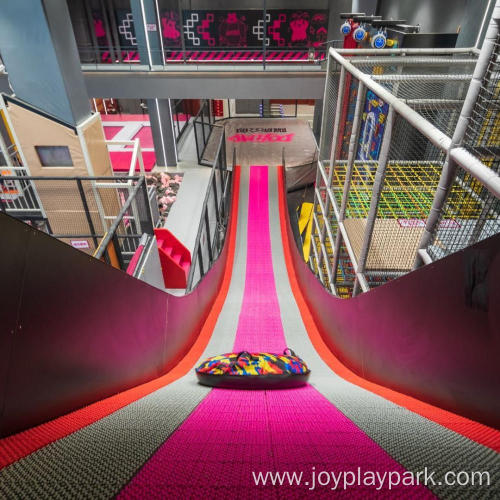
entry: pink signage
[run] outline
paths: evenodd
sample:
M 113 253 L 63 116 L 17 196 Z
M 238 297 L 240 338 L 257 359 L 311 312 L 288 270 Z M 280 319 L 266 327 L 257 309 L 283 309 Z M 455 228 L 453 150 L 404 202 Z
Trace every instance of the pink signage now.
M 425 226 L 425 221 L 421 219 L 398 219 L 398 222 L 401 227 L 408 228 L 424 228 Z
M 425 220 L 421 219 L 397 219 L 400 227 L 407 228 L 425 228 L 426 224 Z M 461 227 L 459 223 L 451 219 L 444 219 L 440 221 L 439 228 L 444 229 L 457 228 Z
M 248 134 L 238 133 L 229 137 L 228 140 L 234 142 L 291 142 L 295 134 L 293 133 L 282 134 L 270 133 L 262 133 Z
M 89 242 L 86 240 L 70 240 L 70 245 L 77 249 L 89 249 L 90 247 Z

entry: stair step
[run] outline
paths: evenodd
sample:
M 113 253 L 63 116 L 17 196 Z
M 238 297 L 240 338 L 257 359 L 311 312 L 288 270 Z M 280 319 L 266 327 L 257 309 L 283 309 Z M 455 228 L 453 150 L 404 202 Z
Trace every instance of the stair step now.
M 183 255 L 174 253 L 174 254 L 171 255 L 172 260 L 173 260 L 178 264 L 180 265 L 182 257 L 182 256 Z
M 188 272 L 190 267 L 190 263 L 186 261 L 187 262 L 182 262 L 181 266 L 185 272 Z
M 172 253 L 173 248 L 170 246 L 168 246 L 164 248 L 165 253 L 167 253 L 169 255 L 173 254 Z

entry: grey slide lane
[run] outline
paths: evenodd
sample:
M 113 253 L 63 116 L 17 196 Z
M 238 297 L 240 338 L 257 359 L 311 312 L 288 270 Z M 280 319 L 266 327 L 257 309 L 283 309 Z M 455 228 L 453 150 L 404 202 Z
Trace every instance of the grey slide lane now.
M 276 168 L 269 167 L 269 204 L 272 257 L 275 280 L 283 327 L 288 346 L 306 361 L 311 369 L 310 383 L 371 438 L 407 469 L 416 472 L 426 468 L 436 471 L 435 478 L 442 478 L 447 471 L 490 471 L 492 486 L 468 489 L 462 487 L 454 488 L 449 486 L 437 485 L 430 489 L 441 498 L 500 498 L 499 482 L 500 478 L 500 456 L 494 451 L 367 390 L 353 384 L 340 377 L 322 360 L 309 339 L 290 285 L 283 250 L 279 217 L 278 172 Z
M 189 415 L 211 390 L 198 384 L 195 375 L 192 371 L 180 379 L 136 401 L 100 420 L 68 436 L 46 446 L 0 471 L 0 498 L 110 498 L 116 494 L 169 436 Z M 226 299 L 211 338 L 200 360 L 232 349 L 235 337 L 239 313 L 243 298 L 246 265 L 249 174 L 248 169 L 241 170 L 235 254 L 232 277 Z

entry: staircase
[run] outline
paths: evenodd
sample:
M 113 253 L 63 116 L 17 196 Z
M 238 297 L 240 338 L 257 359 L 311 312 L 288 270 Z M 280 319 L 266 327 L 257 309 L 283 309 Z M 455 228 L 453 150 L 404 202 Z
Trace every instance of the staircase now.
M 164 282 L 166 289 L 185 289 L 187 286 L 187 280 L 191 262 L 191 257 L 190 252 L 167 228 L 154 229 L 156 238 Z
M 284 112 L 283 105 L 275 103 L 271 104 L 269 100 L 265 100 L 259 105 L 259 109 L 261 117 L 270 118 L 284 118 Z

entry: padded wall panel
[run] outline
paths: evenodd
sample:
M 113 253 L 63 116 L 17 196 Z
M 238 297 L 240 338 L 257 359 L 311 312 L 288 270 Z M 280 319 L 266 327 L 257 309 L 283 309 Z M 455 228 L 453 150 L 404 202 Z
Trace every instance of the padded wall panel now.
M 218 291 L 225 267 L 226 250 L 194 292 L 186 297 L 175 298 L 100 262 L 71 247 L 8 216 L 0 213 L 0 232 L 10 244 L 0 246 L 0 260 L 2 264 L 2 286 L 11 291 L 15 298 L 22 267 L 27 266 L 21 296 L 12 303 L 12 311 L 19 303 L 20 333 L 15 336 L 8 376 L 2 376 L 1 383 L 7 381 L 4 410 L 0 424 L 0 435 L 7 435 L 50 419 L 163 374 L 189 349 L 200 330 L 202 322 Z M 0 340 L 2 347 L 10 340 L 8 332 L 2 329 Z M 14 264 L 7 265 L 15 254 Z M 5 272 L 10 266 L 13 272 Z
M 88 175 L 86 166 L 80 142 L 75 129 L 32 110 L 12 102 L 7 102 L 7 109 L 15 132 L 19 141 L 19 145 L 29 166 L 31 175 L 69 176 Z M 43 167 L 34 146 L 67 146 L 73 163 L 73 167 Z
M 168 343 L 165 348 L 176 353 L 176 357 L 165 353 L 163 370 L 168 370 L 176 364 L 194 342 L 212 306 L 213 300 L 219 290 L 223 277 L 227 256 L 228 249 L 226 244 L 219 258 L 209 272 L 189 295 L 178 297 L 173 295 L 169 296 L 169 304 L 167 328 L 167 335 Z
M 81 133 L 86 144 L 93 171 L 95 176 L 112 176 L 113 174 L 109 155 L 101 119 L 100 114 L 95 113 L 90 121 L 87 122 L 85 127 L 82 127 Z
M 12 235 L 10 240 L 11 244 L 6 245 L 5 234 L 0 223 L 0 251 L 2 266 L 2 298 L 0 301 L 0 419 L 3 413 L 9 362 L 10 361 L 13 342 L 15 337 L 18 333 L 18 318 L 21 301 L 24 277 L 25 257 L 24 252 L 19 250 L 25 248 L 29 237 L 30 232 L 28 226 Z
M 289 243 L 299 284 L 320 332 L 330 349 L 351 369 L 367 379 L 495 427 L 500 428 L 500 401 L 498 397 L 500 344 L 500 234 L 353 299 L 338 299 L 326 291 L 303 261 L 295 243 L 290 225 L 287 220 Z M 486 279 L 480 280 L 485 273 Z

